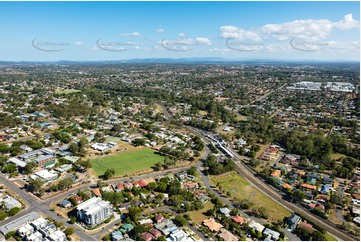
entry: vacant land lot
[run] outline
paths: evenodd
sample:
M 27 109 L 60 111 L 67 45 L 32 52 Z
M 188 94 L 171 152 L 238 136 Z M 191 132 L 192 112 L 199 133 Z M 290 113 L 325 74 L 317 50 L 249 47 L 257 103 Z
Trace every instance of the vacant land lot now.
M 219 182 L 222 190 L 226 192 L 230 192 L 231 196 L 232 197 L 238 200 L 246 199 L 252 202 L 254 207 L 258 208 L 262 207 L 266 208 L 270 222 L 271 221 L 283 220 L 284 217 L 292 215 L 291 213 L 283 207 L 264 194 L 256 188 L 249 183 L 246 179 L 240 176 L 235 172 L 231 172 L 217 176 L 212 176 L 211 179 L 215 184 Z
M 193 223 L 197 224 L 202 222 L 204 220 L 209 218 L 210 217 L 203 214 L 204 213 L 208 210 L 213 208 L 214 206 L 209 200 L 205 205 L 204 203 L 204 208 L 199 210 L 195 211 L 188 212 Z
M 101 157 L 91 160 L 92 168 L 97 176 L 104 174 L 107 169 L 113 169 L 116 171 L 115 176 L 122 176 L 122 175 L 140 171 L 148 169 L 152 166 L 158 162 L 163 160 L 163 157 L 155 153 L 155 151 L 149 148 L 142 148 L 136 150 L 124 152 L 118 154 Z

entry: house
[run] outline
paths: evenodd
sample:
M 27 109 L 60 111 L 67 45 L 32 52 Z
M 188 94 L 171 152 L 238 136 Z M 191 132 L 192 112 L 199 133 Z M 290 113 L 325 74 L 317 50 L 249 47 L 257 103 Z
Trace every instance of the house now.
M 292 186 L 287 183 L 283 183 L 282 185 L 281 183 L 281 187 L 287 190 L 289 189 L 292 190 L 293 188 L 293 186 Z
M 148 184 L 143 180 L 139 180 L 135 182 L 132 184 L 136 187 L 141 187 L 142 188 L 147 187 Z
M 158 214 L 155 218 L 156 223 L 158 223 L 158 224 L 164 221 L 165 219 L 163 215 L 162 214 Z
M 154 236 L 150 233 L 148 232 L 146 232 L 141 235 L 141 240 L 146 241 L 150 241 L 154 240 Z
M 223 225 L 219 223 L 216 222 L 214 218 L 209 218 L 211 219 L 207 219 L 203 221 L 203 225 L 207 227 L 212 231 L 214 232 L 218 232 L 222 227 L 223 229 Z
M 181 182 L 182 181 L 185 180 L 188 176 L 187 172 L 180 172 L 182 173 L 178 173 L 177 176 Z
M 323 183 L 327 185 L 332 185 L 333 184 L 333 180 L 335 179 L 333 179 L 328 176 L 324 176 L 323 179 Z
M 64 241 L 66 240 L 66 236 L 65 233 L 59 230 L 56 231 L 48 236 L 49 240 L 52 241 Z
M 279 178 L 281 178 L 282 174 L 281 175 L 281 170 L 273 170 L 271 174 L 269 175 L 271 176 Z
M 232 216 L 232 220 L 240 225 L 242 225 L 244 222 L 244 218 L 238 215 L 233 217 Z
M 238 238 L 230 232 L 227 230 L 223 228 L 222 229 L 221 227 L 220 232 L 218 236 L 225 241 L 238 241 Z
M 111 240 L 114 241 L 119 241 L 123 240 L 124 236 L 123 235 L 120 231 L 113 231 L 111 235 Z
M 162 235 L 162 233 L 157 229 L 153 228 L 148 232 L 152 234 L 155 239 L 156 239 Z
M 79 204 L 83 202 L 83 198 L 77 195 L 73 197 L 74 200 L 76 204 Z
M 194 182 L 183 182 L 182 184 L 183 188 L 187 189 L 188 190 L 194 190 L 198 189 L 199 185 L 198 187 L 198 183 Z
M 188 235 L 184 230 L 178 229 L 174 231 L 172 231 L 172 232 L 169 236 L 167 240 L 170 241 L 192 241 L 188 236 Z
M 295 230 L 297 226 L 300 222 L 301 221 L 301 217 L 295 214 L 293 214 L 288 218 L 287 222 L 289 227 L 291 231 Z
M 117 192 L 121 192 L 124 188 L 124 184 L 123 183 L 119 183 L 114 186 L 114 190 Z
M 311 185 L 306 183 L 302 183 L 301 186 L 303 188 L 306 190 L 315 190 L 318 188 L 314 185 Z
M 6 211 L 12 210 L 11 209 L 16 207 L 21 208 L 22 206 L 22 204 L 16 199 L 10 196 L 6 196 L 2 198 L 0 198 L 0 203 L 4 203 L 3 204 Z
M 37 219 L 30 223 L 30 225 L 34 227 L 35 230 L 38 230 L 48 225 L 48 224 L 47 220 L 41 217 Z
M 263 225 L 252 220 L 250 224 L 249 222 L 249 227 L 256 230 L 257 231 L 261 233 L 263 233 L 261 232 L 265 229 L 265 225 L 264 227 Z
M 150 218 L 146 218 L 148 219 L 143 219 L 139 221 L 139 224 L 143 225 L 146 224 L 151 224 L 152 226 L 153 222 Z
M 272 240 L 277 241 L 279 239 L 280 233 L 276 231 L 272 230 L 268 228 L 266 228 L 263 232 L 264 235 L 268 238 Z
M 220 212 L 226 216 L 227 217 L 231 216 L 230 215 L 230 210 L 226 207 L 222 208 L 220 208 Z
M 92 189 L 93 192 L 96 197 L 102 197 L 102 195 L 100 189 L 101 188 L 96 188 Z
M 320 191 L 322 194 L 329 194 L 330 190 L 330 186 L 331 185 L 327 184 L 323 186 L 322 187 Z
M 70 208 L 72 205 L 70 201 L 66 200 L 62 200 L 62 201 L 58 203 L 59 206 L 65 208 Z
M 129 232 L 134 228 L 132 224 L 127 223 L 127 224 L 122 225 L 120 229 L 120 232 L 124 233 L 128 233 Z
M 132 183 L 128 182 L 126 183 L 124 183 L 124 187 L 128 189 L 129 190 L 131 190 L 132 189 L 134 185 Z

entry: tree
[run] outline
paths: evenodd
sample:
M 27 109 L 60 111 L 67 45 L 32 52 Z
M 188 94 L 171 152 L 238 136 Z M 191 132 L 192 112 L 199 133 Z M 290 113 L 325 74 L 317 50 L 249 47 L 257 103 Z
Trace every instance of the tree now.
M 38 179 L 33 180 L 35 179 L 30 179 L 28 182 L 28 189 L 29 191 L 35 193 L 33 192 L 38 192 L 40 188 L 41 188 L 44 183 L 40 178 L 36 178 Z
M 80 160 L 76 163 L 81 166 L 85 169 L 91 168 L 92 166 L 92 165 L 90 161 L 91 160 Z
M 37 164 L 33 162 L 29 162 L 25 165 L 24 170 L 25 174 L 29 174 L 33 173 L 34 170 L 37 166 Z
M 74 229 L 70 227 L 66 229 L 65 229 L 64 233 L 68 236 L 74 233 Z
M 144 146 L 146 142 L 145 139 L 141 138 L 137 138 L 133 140 L 132 143 L 134 146 Z
M 107 180 L 114 176 L 116 172 L 115 169 L 107 169 L 103 176 L 103 179 L 106 180 Z
M 10 174 L 16 171 L 17 171 L 16 165 L 14 164 L 9 164 L 5 166 L 4 166 L 2 170 L 4 173 L 8 173 Z
M 20 208 L 16 207 L 14 207 L 10 209 L 8 213 L 10 215 L 8 216 L 13 216 L 17 214 L 20 210 Z
M 187 226 L 187 219 L 186 219 L 182 216 L 181 215 L 177 215 L 174 220 L 175 224 L 181 227 L 185 226 L 186 224 Z

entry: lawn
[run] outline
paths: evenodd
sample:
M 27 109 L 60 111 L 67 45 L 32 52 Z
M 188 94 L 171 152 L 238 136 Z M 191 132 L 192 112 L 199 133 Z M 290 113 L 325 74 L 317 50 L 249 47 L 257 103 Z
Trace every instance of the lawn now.
M 57 90 L 56 89 L 55 94 L 68 94 L 78 92 L 80 92 L 80 90 L 74 89 L 67 89 L 65 90 Z
M 218 181 L 220 184 L 222 189 L 226 192 L 230 192 L 231 196 L 237 200 L 247 199 L 253 203 L 253 207 L 265 207 L 268 213 L 269 219 L 271 221 L 283 220 L 283 218 L 291 215 L 291 213 L 283 207 L 264 194 L 256 188 L 250 184 L 247 180 L 239 175 L 235 172 L 231 172 L 217 176 L 212 176 L 211 178 L 215 185 Z
M 93 169 L 97 176 L 104 174 L 107 169 L 115 169 L 115 176 L 121 176 L 123 175 L 148 169 L 155 164 L 160 161 L 161 161 L 165 158 L 155 153 L 155 151 L 149 148 L 142 148 L 136 150 L 124 152 L 118 154 L 101 157 L 91 160 L 92 165 L 92 169 Z
M 188 212 L 193 223 L 194 222 L 196 224 L 201 223 L 203 220 L 208 219 L 208 216 L 204 215 L 203 212 L 207 212 L 206 211 L 213 208 L 214 206 L 209 200 L 208 202 L 204 204 L 204 208 L 199 210 L 195 211 Z
M 332 236 L 328 233 L 327 232 L 325 236 L 328 242 L 329 241 L 337 241 L 337 239 Z

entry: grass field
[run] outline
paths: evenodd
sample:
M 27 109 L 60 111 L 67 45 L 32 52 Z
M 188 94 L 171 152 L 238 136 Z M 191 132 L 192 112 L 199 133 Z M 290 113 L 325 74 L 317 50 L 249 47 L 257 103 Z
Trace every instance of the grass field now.
M 66 90 L 57 90 L 56 89 L 55 94 L 68 94 L 78 92 L 80 92 L 80 90 L 74 89 L 68 89 Z
M 229 191 L 231 195 L 231 197 L 235 198 L 239 200 L 247 199 L 252 202 L 254 207 L 265 207 L 268 213 L 269 219 L 271 221 L 283 220 L 283 218 L 287 216 L 287 217 L 291 215 L 291 213 L 283 207 L 264 194 L 253 186 L 244 178 L 240 176 L 236 172 L 232 172 L 224 174 L 218 176 L 214 176 L 210 177 L 215 184 L 218 182 L 220 183 L 222 190 Z
M 118 154 L 101 157 L 91 160 L 92 168 L 97 176 L 104 174 L 107 169 L 115 169 L 115 176 L 121 176 L 127 173 L 131 173 L 140 171 L 148 169 L 155 164 L 160 161 L 164 159 L 162 156 L 155 154 L 155 151 L 149 148 L 142 148 L 135 150 L 126 152 Z
M 338 153 L 333 153 L 335 154 L 331 154 L 330 157 L 332 160 L 337 160 L 341 158 L 346 157 L 346 155 Z
M 203 220 L 208 219 L 208 216 L 204 215 L 203 212 L 207 212 L 206 211 L 213 208 L 214 206 L 209 200 L 205 205 L 204 203 L 204 208 L 199 210 L 188 212 L 193 223 L 194 222 L 196 224 L 201 223 Z
M 337 241 L 337 239 L 332 236 L 328 233 L 327 232 L 325 236 L 328 242 L 329 241 Z
M 108 136 L 106 138 L 106 142 L 112 142 L 117 143 L 122 140 L 118 137 Z

